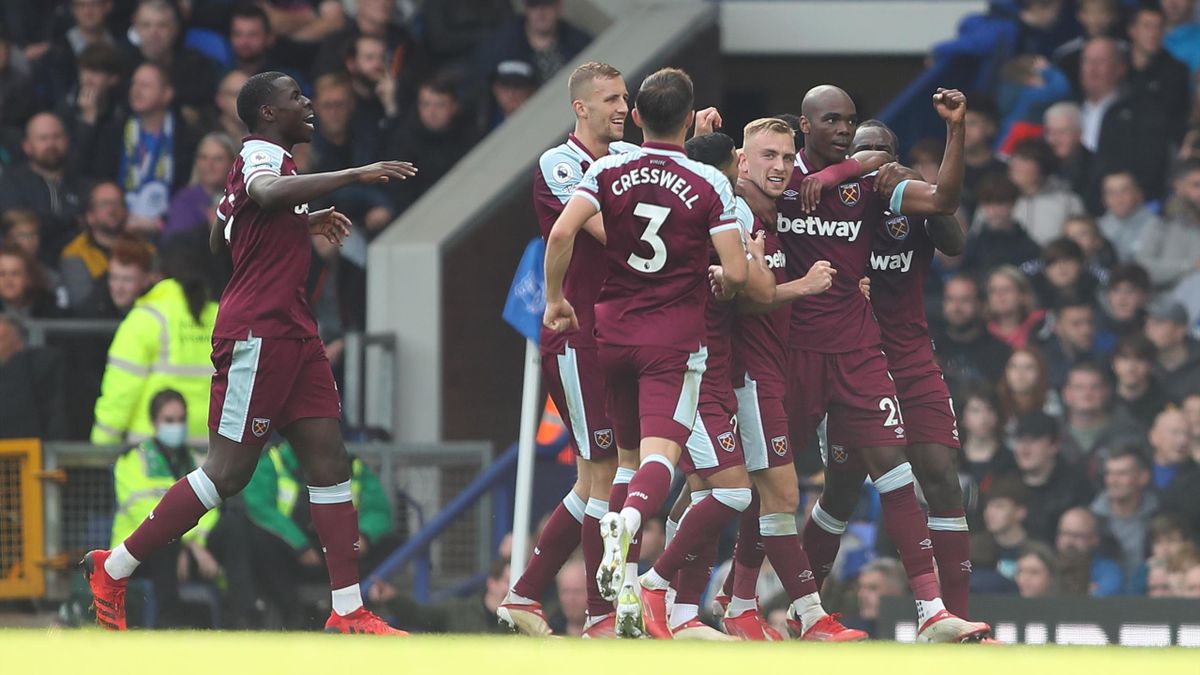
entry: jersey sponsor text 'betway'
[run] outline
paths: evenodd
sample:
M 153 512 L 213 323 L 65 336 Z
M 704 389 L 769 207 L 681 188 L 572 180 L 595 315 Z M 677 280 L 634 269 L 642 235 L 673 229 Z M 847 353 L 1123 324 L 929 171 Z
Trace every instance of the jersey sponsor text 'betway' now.
M 828 221 L 815 216 L 810 216 L 803 218 L 790 219 L 779 213 L 777 220 L 777 229 L 779 233 L 792 233 L 815 236 L 826 236 L 843 238 L 850 242 L 855 242 L 861 230 L 862 221 Z
M 911 268 L 914 253 L 912 250 L 890 255 L 871 253 L 870 261 L 872 269 L 879 271 L 898 271 L 902 273 L 908 272 Z
M 619 196 L 632 187 L 639 185 L 657 185 L 668 190 L 677 196 L 684 204 L 687 209 L 692 209 L 699 196 L 686 179 L 668 170 L 655 167 L 639 167 L 623 173 L 611 183 L 611 190 L 615 196 Z M 661 162 L 661 160 L 650 160 L 651 164 Z

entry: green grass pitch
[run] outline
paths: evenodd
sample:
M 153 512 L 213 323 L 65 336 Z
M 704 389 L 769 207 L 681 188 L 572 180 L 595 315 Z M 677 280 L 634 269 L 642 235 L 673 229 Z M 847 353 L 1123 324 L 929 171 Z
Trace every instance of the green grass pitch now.
M 538 640 L 515 637 L 433 636 L 398 638 L 289 633 L 165 632 L 108 633 L 95 630 L 8 630 L 0 630 L 0 672 L 6 675 L 93 674 L 229 675 L 372 674 L 405 675 L 542 675 L 677 675 L 785 675 L 789 673 L 844 675 L 863 673 L 883 675 L 975 675 L 983 673 L 1022 675 L 1041 673 L 1100 675 L 1104 673 L 1168 675 L 1200 673 L 1200 651 L 1188 649 L 977 645 L 932 646 L 873 643 L 843 645 L 747 643 L 706 644 L 689 642 Z

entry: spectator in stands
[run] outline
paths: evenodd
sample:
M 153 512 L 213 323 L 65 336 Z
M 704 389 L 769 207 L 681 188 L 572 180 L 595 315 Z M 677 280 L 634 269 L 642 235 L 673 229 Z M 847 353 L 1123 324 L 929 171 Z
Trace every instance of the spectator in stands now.
M 1011 444 L 1014 440 L 1019 417 L 1038 411 L 1053 416 L 1061 415 L 1063 408 L 1056 390 L 1050 388 L 1045 364 L 1039 351 L 1029 346 L 1015 349 L 1006 364 L 1004 376 L 997 386 L 997 393 L 1000 403 L 1000 409 L 1006 420 L 1006 442 Z
M 1168 137 L 1173 143 L 1177 143 L 1183 135 L 1188 112 L 1190 77 L 1188 67 L 1163 49 L 1166 21 L 1164 13 L 1158 5 L 1142 3 L 1136 6 L 1129 16 L 1127 27 L 1129 38 L 1131 67 L 1129 76 L 1130 92 L 1133 96 L 1152 101 L 1162 108 L 1167 115 Z
M 1189 159 L 1182 162 L 1177 166 L 1173 183 L 1174 195 L 1167 204 L 1165 211 L 1165 220 L 1148 225 L 1143 231 L 1138 243 L 1137 261 L 1149 271 L 1156 289 L 1166 289 L 1200 266 L 1200 159 Z
M 1075 91 L 1079 92 L 1079 79 L 1080 63 L 1082 51 L 1088 40 L 1097 37 L 1118 37 L 1120 16 L 1117 0 L 1077 0 L 1076 5 L 1076 19 L 1084 30 L 1084 34 L 1060 45 L 1054 51 L 1050 59 L 1057 68 L 1068 76 Z
M 558 601 L 558 611 L 548 618 L 555 635 L 577 637 L 581 635 L 587 618 L 587 589 L 585 565 L 582 558 L 577 556 L 568 560 L 560 569 L 555 578 L 555 584 Z
M 1088 267 L 1084 252 L 1076 242 L 1066 237 L 1060 237 L 1048 243 L 1043 249 L 1039 260 L 1030 262 L 1023 266 L 1023 271 L 1032 276 L 1032 283 L 1041 306 L 1054 309 L 1077 301 L 1090 301 L 1095 295 L 1101 282 L 1096 273 Z
M 243 493 L 248 517 L 257 530 L 251 537 L 255 583 L 262 597 L 282 610 L 286 620 L 294 621 L 300 617 L 300 602 L 295 590 L 304 582 L 325 580 L 323 555 L 307 508 L 309 496 L 296 452 L 286 440 L 262 453 L 255 471 Z M 351 456 L 350 481 L 358 514 L 360 566 L 365 574 L 388 553 L 383 543 L 392 536 L 394 525 L 390 504 L 378 476 L 357 457 Z
M 1146 429 L 1121 409 L 1112 407 L 1111 389 L 1104 370 L 1094 363 L 1085 361 L 1072 367 L 1062 390 L 1065 412 L 1062 421 L 1063 441 L 1059 455 L 1086 468 L 1095 467 L 1112 448 L 1128 445 L 1145 445 Z
M 119 186 L 114 181 L 102 181 L 93 185 L 89 191 L 83 219 L 84 228 L 63 250 L 59 265 L 67 295 L 68 306 L 73 309 L 79 308 L 89 301 L 95 284 L 104 274 L 108 267 L 110 252 L 118 237 L 126 231 L 128 215 L 124 196 Z
M 166 387 L 153 393 L 144 412 L 152 423 L 147 438 L 123 453 L 113 467 L 116 508 L 112 528 L 113 547 L 123 540 L 149 515 L 170 486 L 200 465 L 204 456 L 188 443 L 188 410 L 183 394 Z M 220 517 L 217 509 L 213 509 L 200 518 L 199 522 L 176 542 L 155 552 L 142 563 L 133 577 L 147 579 L 152 584 L 156 618 L 155 627 L 195 626 L 194 614 L 185 609 L 179 593 L 179 583 L 189 580 L 194 566 L 199 577 L 213 583 L 221 573 L 220 564 L 209 549 L 208 541 Z
M 1003 435 L 1004 421 L 1001 416 L 999 401 L 991 388 L 978 383 L 962 395 L 958 413 L 962 438 L 962 468 L 982 491 L 987 491 L 995 477 L 1015 469 L 1011 449 L 1005 445 Z
M 1013 211 L 1019 195 L 1017 186 L 1004 174 L 989 174 L 981 179 L 976 193 L 978 204 L 972 232 L 967 241 L 962 265 L 965 270 L 984 275 L 999 265 L 1019 265 L 1038 256 L 1039 248 L 1020 223 L 1013 218 Z
M 234 146 L 236 150 L 240 151 L 243 138 L 248 134 L 245 125 L 237 115 L 236 102 L 238 94 L 248 78 L 246 74 L 238 70 L 232 70 L 221 79 L 214 99 L 215 109 L 202 124 L 201 128 L 205 133 L 222 132 L 234 141 Z M 318 127 L 323 126 L 325 120 L 319 120 Z
M 1109 276 L 1108 287 L 1102 295 L 1100 325 L 1102 330 L 1118 337 L 1134 333 L 1142 333 L 1145 316 L 1145 307 L 1149 293 L 1150 284 L 1148 272 L 1137 264 L 1126 264 L 1116 267 Z
M 1151 560 L 1148 565 L 1146 596 L 1150 598 L 1169 598 L 1174 597 L 1174 593 L 1171 584 L 1170 574 L 1165 563 L 1158 560 Z
M 1098 522 L 1094 514 L 1085 507 L 1075 507 L 1065 512 L 1060 519 L 1055 540 L 1055 550 L 1064 560 L 1078 555 L 1086 560 L 1088 572 L 1087 594 L 1093 597 L 1107 597 L 1121 594 L 1125 587 L 1125 572 L 1117 561 L 1101 552 L 1101 540 Z
M 17 209 L 3 213 L 0 217 L 0 230 L 3 234 L 0 238 L 0 245 L 20 248 L 35 260 L 40 246 L 41 236 L 41 226 L 36 214 L 30 211 Z M 56 268 L 37 260 L 38 266 L 47 283 L 47 287 L 53 291 L 56 305 L 65 306 L 67 302 L 61 275 Z
M 1049 598 L 1058 596 L 1060 592 L 1061 565 L 1053 549 L 1044 543 L 1037 541 L 1029 541 L 1022 546 L 1017 563 L 1017 571 L 1015 579 L 1018 589 L 1018 593 L 1021 598 Z
M 275 45 L 275 37 L 267 14 L 261 6 L 245 2 L 235 6 L 230 18 L 229 31 L 229 41 L 233 59 L 232 70 L 239 72 L 248 77 L 261 72 L 280 70 L 280 67 L 271 63 L 271 51 Z
M 1189 434 L 1189 456 L 1200 465 L 1200 393 L 1189 394 L 1183 401 L 1181 407 L 1188 422 Z
M 96 444 L 116 444 L 125 439 L 136 442 L 149 436 L 154 428 L 147 414 L 149 401 L 160 389 L 171 388 L 183 393 L 191 412 L 187 436 L 191 443 L 204 443 L 208 436 L 208 400 L 211 381 L 211 338 L 218 305 L 210 299 L 207 286 L 206 253 L 193 247 L 172 246 L 164 249 L 160 267 L 164 278 L 139 299 L 118 328 L 110 347 L 100 395 L 95 404 L 95 421 L 90 440 Z
M 1178 402 L 1190 394 L 1200 392 L 1200 343 L 1187 335 L 1187 314 L 1182 304 L 1164 296 L 1149 306 L 1145 328 L 1145 334 L 1159 351 L 1154 375 L 1163 386 L 1168 398 Z
M 407 120 L 388 135 L 383 144 L 385 156 L 403 156 L 421 167 L 420 173 L 415 177 L 388 185 L 398 212 L 404 211 L 448 172 L 475 144 L 477 137 L 461 112 L 454 82 L 449 76 L 442 74 L 430 79 L 420 85 L 415 114 L 410 114 Z
M 215 218 L 215 208 L 223 195 L 227 175 L 237 155 L 234 141 L 222 132 L 214 132 L 205 136 L 197 147 L 189 185 L 175 193 L 172 199 L 161 236 L 164 244 L 177 236 L 200 233 L 205 238 Z
M 1031 281 L 1018 269 L 1007 264 L 992 270 L 987 279 L 987 301 L 984 314 L 988 321 L 987 328 L 994 337 L 1013 348 L 1019 348 L 1034 343 L 1046 317 L 1045 310 L 1038 308 Z
M 31 64 L 24 57 L 18 46 L 13 43 L 0 26 L 0 128 L 19 129 L 37 109 L 37 101 L 34 95 L 34 82 Z
M 47 100 L 53 102 L 60 101 L 79 84 L 77 77 L 77 61 L 88 47 L 95 45 L 104 45 L 115 50 L 123 39 L 114 35 L 107 22 L 113 9 L 113 0 L 71 0 L 69 7 L 74 26 L 53 40 L 48 52 L 39 65 L 45 82 Z
M 63 308 L 58 305 L 55 296 L 41 272 L 38 262 L 23 249 L 5 244 L 0 250 L 0 312 L 6 312 L 22 318 L 53 318 L 61 316 Z
M 198 52 L 183 45 L 180 16 L 169 0 L 141 0 L 134 14 L 130 37 L 137 48 L 128 54 L 127 72 L 137 87 L 136 72 L 141 64 L 149 62 L 158 65 L 163 72 L 163 81 L 174 84 L 174 99 L 188 123 L 195 124 L 200 119 L 200 110 L 210 102 L 215 91 L 218 68 L 217 64 Z
M 1104 359 L 1108 354 L 1097 346 L 1096 338 L 1094 308 L 1090 302 L 1080 299 L 1072 299 L 1062 302 L 1054 313 L 1051 336 L 1040 346 L 1047 369 L 1050 386 L 1057 389 L 1064 385 L 1069 370 L 1081 363 Z
M 105 274 L 97 281 L 87 303 L 75 313 L 87 318 L 124 319 L 135 303 L 156 281 L 154 270 L 154 248 L 142 238 L 126 234 L 118 237 L 112 246 Z M 104 358 L 102 353 L 97 361 L 102 363 Z
M 1127 73 L 1127 65 L 1122 55 L 1120 43 L 1113 38 L 1100 36 L 1092 38 L 1086 42 L 1081 52 L 1079 77 L 1080 89 L 1082 144 L 1093 153 L 1099 152 L 1102 125 L 1108 111 L 1118 99 L 1120 87 Z
M 908 156 L 909 165 L 920 174 L 922 180 L 936 182 L 939 168 L 942 161 L 944 149 L 944 143 L 933 137 L 920 140 L 909 149 Z
M 1081 197 L 1088 212 L 1097 215 L 1101 212 L 1098 185 L 1099 179 L 1095 172 L 1095 164 L 1092 152 L 1082 145 L 1082 135 L 1081 110 L 1078 104 L 1070 101 L 1062 101 L 1047 108 L 1043 116 L 1043 134 L 1046 142 L 1053 152 L 1057 167 L 1053 176 L 1063 181 L 1072 193 Z
M 1097 495 L 1091 506 L 1091 511 L 1099 518 L 1101 531 L 1110 534 L 1120 545 L 1122 552 L 1121 564 L 1127 575 L 1131 575 L 1146 558 L 1150 519 L 1156 514 L 1159 508 L 1159 499 L 1152 490 L 1148 490 L 1151 478 L 1146 459 L 1137 448 L 1118 448 L 1110 452 L 1104 463 L 1104 491 Z
M 1128 171 L 1119 171 L 1105 175 L 1102 181 L 1102 191 L 1105 210 L 1099 221 L 1100 228 L 1106 238 L 1115 246 L 1118 257 L 1122 262 L 1131 262 L 1137 258 L 1138 249 L 1143 232 L 1159 227 L 1160 217 L 1146 206 L 1142 190 L 1133 174 Z
M 872 637 L 877 635 L 879 615 L 882 597 L 901 597 L 906 593 L 907 585 L 903 567 L 900 562 L 892 558 L 879 558 L 866 563 L 859 572 L 855 593 L 857 608 L 857 615 L 844 617 L 844 625 L 868 632 Z
M 978 281 L 968 274 L 959 274 L 946 281 L 942 299 L 944 325 L 934 333 L 934 340 L 938 347 L 936 354 L 940 365 L 952 392 L 960 390 L 971 381 L 982 379 L 990 383 L 998 381 L 1003 373 L 1003 365 L 1008 359 L 1011 349 L 990 333 L 982 316 L 983 304 Z
M 1195 10 L 1196 0 L 1162 0 L 1161 4 L 1166 22 L 1166 34 L 1164 38 L 1164 46 L 1175 58 L 1184 63 L 1194 72 L 1200 71 L 1200 24 L 1196 23 Z
M 87 46 L 79 56 L 77 81 L 58 104 L 56 111 L 66 126 L 71 142 L 69 161 L 74 173 L 84 178 L 97 179 L 113 179 L 116 175 L 110 159 L 120 150 L 121 120 L 124 113 L 121 97 L 121 57 L 116 47 L 106 43 Z
M 1054 152 L 1044 140 L 1032 138 L 1018 142 L 1012 152 L 1008 168 L 1009 177 L 1022 193 L 1013 207 L 1013 218 L 1022 224 L 1033 240 L 1041 246 L 1061 236 L 1063 222 L 1067 217 L 1084 214 L 1085 209 L 1079 196 L 1069 191 L 1068 186 L 1055 175 L 1057 164 Z
M 538 84 L 535 78 L 533 66 L 523 61 L 509 60 L 498 64 L 491 81 L 491 100 L 487 110 L 484 127 L 489 130 L 496 128 L 515 113 L 537 90 Z
M 410 631 L 417 630 L 439 633 L 507 633 L 508 629 L 497 622 L 495 613 L 507 593 L 509 581 L 509 564 L 507 558 L 499 557 L 491 562 L 483 587 L 480 591 L 467 597 L 455 598 L 430 606 L 422 605 L 403 597 L 398 597 L 387 602 L 388 613 L 397 617 L 397 626 Z
M 314 63 L 313 72 L 317 76 L 341 70 L 344 57 L 359 36 L 370 36 L 382 40 L 385 46 L 385 60 L 388 75 L 395 83 L 397 103 L 401 116 L 412 107 L 418 83 L 426 76 L 429 66 L 425 50 L 397 18 L 395 0 L 353 0 L 354 11 L 349 25 L 323 42 Z
M 994 100 L 985 93 L 976 94 L 972 93 L 970 106 L 965 116 L 964 147 L 964 175 L 961 199 L 964 221 L 972 222 L 978 201 L 977 191 L 982 178 L 990 173 L 1004 173 L 1005 165 L 996 156 L 993 146 L 998 129 L 999 113 Z
M 321 43 L 346 26 L 346 18 L 341 0 L 310 0 L 303 2 L 292 2 L 288 0 L 265 0 L 257 3 L 267 14 L 274 33 L 290 44 L 290 51 L 312 50 L 313 43 Z M 306 59 L 295 54 L 294 59 L 306 63 L 311 62 L 311 52 Z
M 488 38 L 478 45 L 474 55 L 473 77 L 464 91 L 484 91 L 487 82 L 499 63 L 510 60 L 519 60 L 533 65 L 539 84 L 546 81 L 587 46 L 592 38 L 561 18 L 562 0 L 523 0 L 525 12 L 496 29 Z
M 1014 457 L 1021 480 L 1030 491 L 1025 526 L 1031 538 L 1044 542 L 1052 542 L 1059 518 L 1068 508 L 1089 504 L 1093 495 L 1093 490 L 1082 470 L 1060 456 L 1060 438 L 1057 421 L 1040 411 L 1026 414 L 1017 421 Z
M 996 479 L 985 493 L 985 504 L 983 512 L 984 528 L 997 549 L 995 569 L 1003 577 L 1011 581 L 1015 579 L 1020 548 L 1029 540 L 1029 535 L 1025 527 L 1025 523 L 1028 513 L 1028 504 L 1031 497 L 1029 490 L 1021 481 L 1012 476 L 1003 476 Z
M 1117 381 L 1115 407 L 1137 421 L 1142 428 L 1149 429 L 1158 415 L 1169 402 L 1162 388 L 1152 373 L 1157 357 L 1157 351 L 1153 343 L 1142 334 L 1134 333 L 1121 338 L 1113 358 L 1113 370 Z
M 8 311 L 0 311 L 0 399 L 5 403 L 0 408 L 0 438 L 39 438 L 47 441 L 65 438 L 66 424 L 63 399 L 66 381 L 62 358 L 56 350 L 28 347 L 26 329 L 16 314 Z M 0 304 L 9 280 L 4 249 L 0 249 Z
M 1067 219 L 1063 224 L 1063 236 L 1077 244 L 1083 252 L 1085 270 L 1098 281 L 1107 282 L 1109 272 L 1117 263 L 1116 251 L 1112 245 L 1103 235 L 1095 219 L 1090 216 L 1076 216 Z
M 81 192 L 76 178 L 67 166 L 69 140 L 61 120 L 52 113 L 37 113 L 26 124 L 22 149 L 26 158 L 26 163 L 6 168 L 0 176 L 0 211 L 23 209 L 34 212 L 43 226 L 39 259 L 48 264 L 56 263 L 62 249 L 77 232 L 77 220 L 82 205 Z
M 386 58 L 386 44 L 381 38 L 370 35 L 358 35 L 348 49 L 345 59 L 345 68 L 351 77 L 356 99 L 354 125 L 377 130 L 384 126 L 386 121 L 396 118 L 400 113 L 396 80 L 388 70 Z
M 1197 465 L 1188 454 L 1189 446 L 1189 431 L 1186 417 L 1183 412 L 1175 408 L 1169 408 L 1159 413 L 1155 420 L 1150 433 L 1150 445 L 1152 452 L 1150 469 L 1153 488 L 1165 495 L 1174 488 L 1187 482 L 1188 474 L 1197 470 Z

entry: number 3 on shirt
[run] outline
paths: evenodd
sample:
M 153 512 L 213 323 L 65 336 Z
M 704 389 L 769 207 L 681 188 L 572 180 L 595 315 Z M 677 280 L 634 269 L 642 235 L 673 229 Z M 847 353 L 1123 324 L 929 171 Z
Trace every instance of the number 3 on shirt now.
M 665 243 L 658 233 L 671 211 L 670 208 L 644 203 L 638 203 L 635 207 L 633 212 L 635 216 L 648 219 L 648 224 L 640 239 L 649 244 L 655 254 L 650 258 L 645 258 L 632 252 L 626 261 L 633 269 L 647 273 L 655 273 L 659 271 L 665 266 L 667 259 L 667 254 Z

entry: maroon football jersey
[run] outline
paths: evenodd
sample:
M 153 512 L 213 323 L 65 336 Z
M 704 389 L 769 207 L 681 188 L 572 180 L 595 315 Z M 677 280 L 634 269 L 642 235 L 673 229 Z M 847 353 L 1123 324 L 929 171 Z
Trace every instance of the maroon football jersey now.
M 317 338 L 317 326 L 306 296 L 305 287 L 310 265 L 312 245 L 308 225 L 308 204 L 266 211 L 249 197 L 247 188 L 254 179 L 267 175 L 296 175 L 296 165 L 290 153 L 274 142 L 258 137 L 248 136 L 227 177 L 224 195 L 218 206 L 217 217 L 224 222 L 224 237 L 231 250 L 233 265 L 232 276 L 221 297 L 213 335 L 222 338 L 245 340 L 247 336 L 279 338 Z
M 744 385 L 744 376 L 748 376 L 757 382 L 762 396 L 783 397 L 786 391 L 783 375 L 786 369 L 788 341 L 792 309 L 786 305 L 764 314 L 738 314 L 733 333 L 734 370 L 733 377 L 735 388 Z M 764 257 L 778 284 L 787 282 L 786 255 L 780 247 L 779 240 L 774 231 L 774 224 L 754 215 L 744 200 L 738 197 L 738 222 L 746 229 L 748 238 L 754 238 L 760 231 L 765 233 Z
M 871 305 L 884 309 L 876 314 L 886 352 L 893 371 L 908 368 L 910 358 L 924 359 L 927 354 L 930 341 L 923 294 L 923 286 L 933 260 L 934 246 L 926 230 L 924 219 L 913 219 L 887 211 L 874 235 L 870 260 Z
M 542 349 L 551 353 L 558 353 L 569 338 L 576 347 L 594 345 L 594 306 L 607 272 L 604 245 L 586 233 L 580 233 L 576 238 L 571 261 L 563 281 L 563 295 L 574 308 L 579 322 L 579 330 L 556 332 L 543 327 L 540 342 Z M 551 229 L 584 174 L 596 159 L 573 134 L 569 134 L 567 141 L 547 151 L 541 155 L 533 183 L 533 201 L 543 239 L 548 238 Z M 609 145 L 609 154 L 619 154 L 636 149 L 636 145 L 618 141 Z
M 803 149 L 797 155 L 796 168 L 788 188 L 777 202 L 779 208 L 777 226 L 789 280 L 803 277 L 816 261 L 827 260 L 836 271 L 831 288 L 822 294 L 802 298 L 793 303 L 790 342 L 791 347 L 824 353 L 842 353 L 880 345 L 880 333 L 869 303 L 859 290 L 859 280 L 866 275 L 871 251 L 871 239 L 888 204 L 874 191 L 874 174 L 837 185 L 823 191 L 818 207 L 811 214 L 802 210 L 797 199 L 799 183 L 811 172 Z
M 701 345 L 705 330 L 705 304 L 710 291 L 707 276 L 710 235 L 737 228 L 732 190 L 728 180 L 713 167 L 690 160 L 678 146 L 648 142 L 637 150 L 599 159 L 587 171 L 574 194 L 590 200 L 603 214 L 608 272 L 595 307 L 597 339 L 614 345 L 671 347 L 694 353 Z

